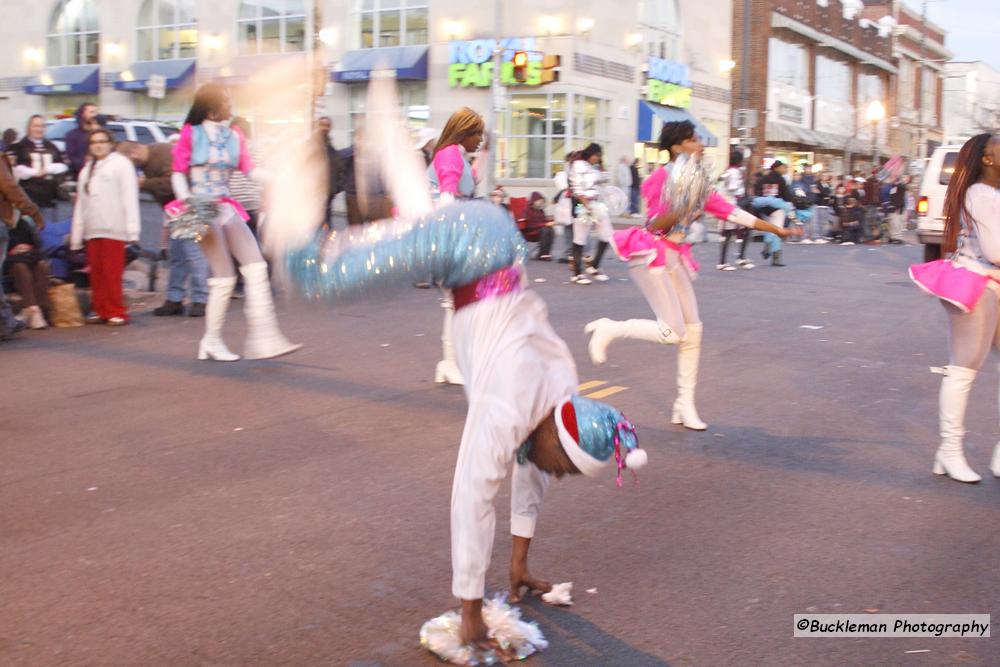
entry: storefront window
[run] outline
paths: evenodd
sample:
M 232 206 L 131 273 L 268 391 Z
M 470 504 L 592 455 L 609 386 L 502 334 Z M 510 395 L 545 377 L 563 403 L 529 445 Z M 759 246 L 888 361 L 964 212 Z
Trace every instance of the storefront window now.
M 237 20 L 238 46 L 240 54 L 252 55 L 301 52 L 306 50 L 306 30 L 307 20 L 304 0 L 242 0 Z
M 99 30 L 97 4 L 94 0 L 58 0 L 51 17 L 46 45 L 48 66 L 63 66 L 99 63 Z
M 639 4 L 640 27 L 643 34 L 643 48 L 646 56 L 676 60 L 680 60 L 680 26 L 679 9 L 677 0 L 642 0 Z
M 428 43 L 428 22 L 429 0 L 356 0 L 356 13 L 361 48 L 390 47 L 408 45 L 424 45 Z
M 867 111 L 871 102 L 878 101 L 885 104 L 885 95 L 883 79 L 878 74 L 867 72 L 862 72 L 858 74 L 857 87 L 857 133 L 860 138 L 870 141 L 872 123 L 867 118 Z M 880 141 L 885 139 L 881 135 L 884 134 L 884 127 L 885 123 L 881 123 L 880 135 Z
M 806 91 L 808 87 L 808 61 L 806 49 L 800 44 L 789 42 L 773 37 L 769 41 L 768 66 L 768 78 L 771 82 Z
M 497 153 L 499 177 L 507 179 L 539 178 L 546 179 L 563 169 L 565 157 L 568 152 L 579 149 L 592 142 L 608 144 L 608 101 L 579 95 L 554 93 L 525 93 L 511 95 L 508 113 L 502 115 L 498 125 L 499 142 Z
M 816 100 L 814 129 L 846 136 L 853 133 L 852 117 L 853 113 L 850 105 L 851 89 L 851 70 L 849 65 L 845 62 L 827 57 L 819 54 L 816 58 Z
M 140 10 L 137 34 L 137 60 L 146 61 L 196 57 L 197 33 L 194 0 L 145 0 Z
M 413 82 L 397 82 L 402 111 L 407 126 L 410 130 L 414 131 L 427 126 L 429 122 L 430 112 L 427 102 L 427 92 L 426 83 L 421 81 Z M 354 133 L 363 123 L 366 108 L 367 92 L 367 86 L 363 84 L 352 84 L 350 88 L 350 122 L 349 133 L 353 140 Z

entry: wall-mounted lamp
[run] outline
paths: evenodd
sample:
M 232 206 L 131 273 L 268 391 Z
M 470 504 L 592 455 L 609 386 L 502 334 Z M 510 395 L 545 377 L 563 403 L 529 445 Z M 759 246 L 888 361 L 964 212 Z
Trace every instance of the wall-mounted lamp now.
M 731 72 L 735 68 L 736 64 L 735 60 L 729 59 L 725 59 L 720 61 L 719 66 L 720 72 L 725 74 Z
M 641 44 L 644 36 L 640 33 L 630 33 L 626 35 L 626 48 L 633 48 Z
M 337 35 L 336 29 L 332 27 L 325 27 L 319 31 L 318 36 L 321 43 L 328 47 L 332 46 L 336 43 Z
M 464 25 L 461 21 L 455 20 L 446 20 L 443 25 L 444 31 L 447 38 L 452 39 L 457 39 L 464 36 Z
M 109 42 L 104 45 L 104 53 L 111 58 L 120 58 L 124 53 L 124 47 L 121 43 L 115 42 Z
M 42 64 L 44 55 L 42 50 L 37 48 L 26 48 L 23 53 L 24 59 L 28 64 Z
M 556 16 L 542 16 L 539 21 L 540 28 L 545 34 L 550 35 L 559 33 L 561 30 L 561 20 Z
M 206 49 L 211 52 L 222 50 L 223 41 L 221 35 L 217 34 L 210 34 L 205 37 L 204 41 Z
M 597 22 L 592 18 L 587 17 L 578 19 L 577 24 L 577 29 L 580 34 L 589 34 L 594 28 Z

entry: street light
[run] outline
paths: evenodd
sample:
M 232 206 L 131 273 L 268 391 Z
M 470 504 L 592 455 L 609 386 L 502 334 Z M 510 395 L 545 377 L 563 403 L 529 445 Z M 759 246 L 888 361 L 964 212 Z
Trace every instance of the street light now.
M 872 124 L 872 145 L 873 169 L 878 167 L 877 132 L 878 124 L 885 116 L 885 109 L 881 101 L 874 100 L 868 105 L 866 114 L 867 118 Z

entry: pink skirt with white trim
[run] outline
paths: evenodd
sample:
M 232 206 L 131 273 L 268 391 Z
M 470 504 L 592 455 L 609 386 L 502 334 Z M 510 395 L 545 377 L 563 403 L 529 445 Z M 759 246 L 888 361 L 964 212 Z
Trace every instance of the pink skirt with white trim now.
M 926 263 L 911 265 L 909 269 L 909 277 L 924 292 L 948 302 L 967 313 L 973 310 L 984 292 L 991 278 L 954 264 L 951 260 L 938 260 Z

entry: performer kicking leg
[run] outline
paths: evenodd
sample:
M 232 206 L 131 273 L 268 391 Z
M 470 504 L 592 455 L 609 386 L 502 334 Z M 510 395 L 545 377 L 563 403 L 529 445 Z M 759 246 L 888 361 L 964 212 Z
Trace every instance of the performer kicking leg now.
M 684 242 L 688 226 L 703 209 L 721 220 L 783 236 L 791 233 L 756 218 L 728 202 L 713 191 L 704 201 L 687 201 L 690 192 L 670 192 L 677 189 L 669 179 L 679 156 L 683 155 L 683 174 L 675 174 L 672 178 L 683 180 L 687 188 L 707 192 L 707 176 L 700 173 L 699 158 L 704 151 L 691 122 L 666 123 L 661 133 L 660 150 L 670 150 L 671 162 L 649 177 L 642 186 L 651 220 L 647 228 L 634 227 L 614 233 L 613 242 L 617 254 L 629 263 L 630 273 L 658 319 L 619 322 L 605 318 L 588 323 L 584 331 L 591 336 L 588 349 L 594 364 L 605 363 L 607 346 L 616 338 L 636 338 L 664 344 L 678 344 L 677 395 L 673 408 L 671 422 L 695 430 L 704 430 L 708 427 L 698 416 L 694 403 L 703 329 L 692 284 L 698 268 L 691 254 L 691 245 Z

